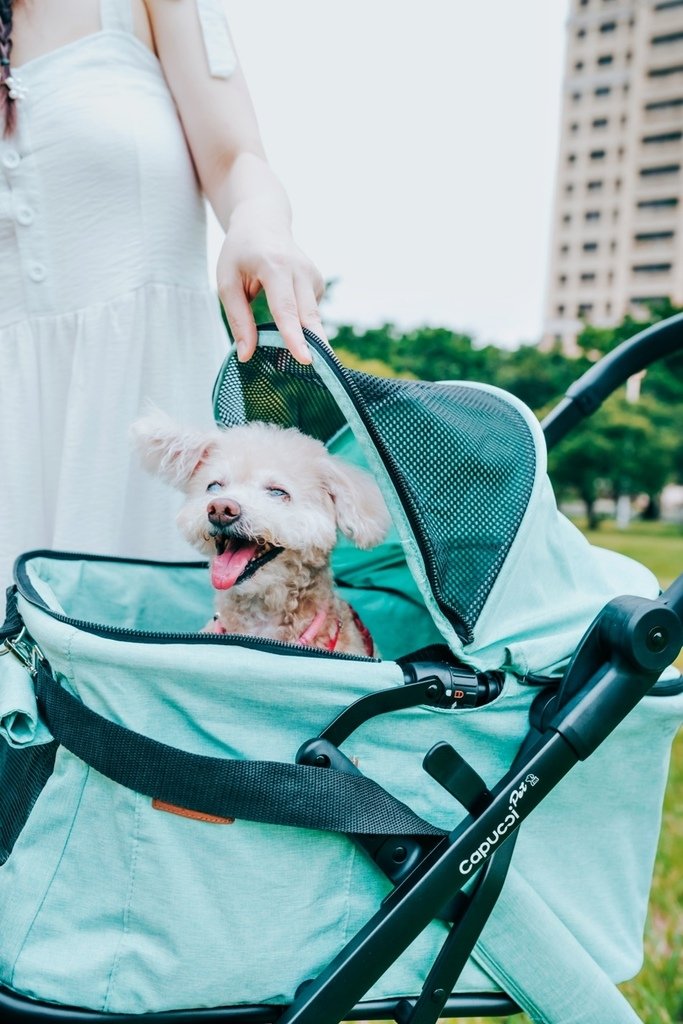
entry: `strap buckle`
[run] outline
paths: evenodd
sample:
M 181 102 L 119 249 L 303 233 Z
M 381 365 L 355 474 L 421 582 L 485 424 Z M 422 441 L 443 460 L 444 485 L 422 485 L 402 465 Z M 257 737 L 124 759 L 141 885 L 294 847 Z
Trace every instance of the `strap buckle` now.
M 29 672 L 33 680 L 37 677 L 38 661 L 45 661 L 44 655 L 38 646 L 29 635 L 24 625 L 16 637 L 5 639 L 0 650 L 0 657 L 12 653 L 24 666 Z

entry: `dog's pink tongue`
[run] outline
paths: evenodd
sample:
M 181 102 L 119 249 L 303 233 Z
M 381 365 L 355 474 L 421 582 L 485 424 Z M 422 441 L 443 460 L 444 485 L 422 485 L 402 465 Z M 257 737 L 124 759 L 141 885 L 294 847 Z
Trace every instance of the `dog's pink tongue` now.
M 233 586 L 257 550 L 257 543 L 241 546 L 235 549 L 227 548 L 224 553 L 215 557 L 211 569 L 211 581 L 214 588 L 219 589 L 228 589 Z

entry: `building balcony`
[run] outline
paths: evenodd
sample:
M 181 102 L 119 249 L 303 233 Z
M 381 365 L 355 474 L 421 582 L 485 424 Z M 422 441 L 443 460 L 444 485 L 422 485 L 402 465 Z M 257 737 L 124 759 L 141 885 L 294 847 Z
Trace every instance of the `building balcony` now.
M 661 99 L 649 99 L 643 103 L 641 123 L 645 132 L 653 127 L 661 128 L 665 125 L 680 127 L 683 116 L 683 88 L 674 94 L 670 92 Z
M 634 232 L 631 243 L 631 252 L 630 257 L 633 262 L 665 262 L 672 259 L 676 250 L 676 231 L 672 228 L 658 228 L 651 230 L 639 228 Z
M 649 26 L 650 35 L 659 35 L 665 33 L 669 34 L 677 31 L 683 29 L 683 6 L 679 5 L 667 6 L 666 1 L 660 2 L 657 0 L 652 5 L 652 13 Z
M 680 122 L 655 131 L 649 130 L 641 134 L 637 154 L 639 166 L 645 166 L 650 163 L 667 162 L 671 160 L 683 159 L 683 128 Z
M 665 96 L 683 94 L 683 51 L 677 58 L 662 64 L 647 69 L 644 81 L 643 97 L 644 101 L 658 100 Z

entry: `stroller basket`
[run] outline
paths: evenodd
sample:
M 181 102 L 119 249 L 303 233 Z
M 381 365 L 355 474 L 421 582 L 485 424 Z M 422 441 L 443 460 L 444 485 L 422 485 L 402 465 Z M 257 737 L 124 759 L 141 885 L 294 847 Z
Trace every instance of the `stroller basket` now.
M 512 1013 L 520 1007 L 553 1024 L 592 1019 L 624 1024 L 636 1018 L 613 984 L 637 971 L 671 741 L 683 716 L 683 686 L 677 673 L 664 672 L 680 652 L 683 633 L 683 575 L 662 596 L 652 575 L 628 559 L 592 548 L 557 510 L 547 479 L 542 429 L 513 397 L 485 385 L 387 381 L 347 370 L 310 335 L 314 364 L 302 367 L 291 358 L 273 327 L 265 327 L 255 357 L 244 365 L 229 356 L 213 394 L 217 420 L 226 427 L 257 419 L 300 427 L 339 454 L 372 470 L 389 506 L 394 529 L 384 544 L 367 553 L 339 543 L 333 563 L 337 584 L 375 636 L 384 660 L 331 653 L 239 636 L 198 633 L 212 606 L 206 567 L 200 563 L 155 563 L 58 552 L 28 552 L 17 561 L 0 658 L 1 797 L 0 802 L 0 1010 L 6 1019 L 124 1020 L 152 1012 L 154 1019 L 313 1024 L 392 1018 L 402 1024 L 428 1024 L 448 1015 Z M 681 345 L 669 322 L 666 351 Z

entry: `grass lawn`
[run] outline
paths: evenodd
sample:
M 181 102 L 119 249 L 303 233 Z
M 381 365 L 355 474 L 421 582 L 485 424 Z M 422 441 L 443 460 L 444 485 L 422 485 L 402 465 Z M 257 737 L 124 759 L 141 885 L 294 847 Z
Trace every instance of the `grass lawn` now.
M 655 870 L 645 937 L 644 966 L 636 978 L 620 987 L 644 1024 L 683 1024 L 683 816 L 680 811 L 683 788 L 683 730 L 674 744 L 668 789 L 664 809 L 664 816 Z M 613 549 L 636 559 L 651 568 L 664 588 L 683 570 L 683 527 L 664 524 L 635 522 L 625 530 L 619 530 L 606 521 L 598 531 L 587 534 L 592 543 Z M 460 1024 L 527 1024 L 530 1020 L 525 1014 L 512 1017 L 460 1020 Z M 683 655 L 677 663 L 683 672 Z M 590 1024 L 612 1024 L 607 1021 L 596 1021 Z

